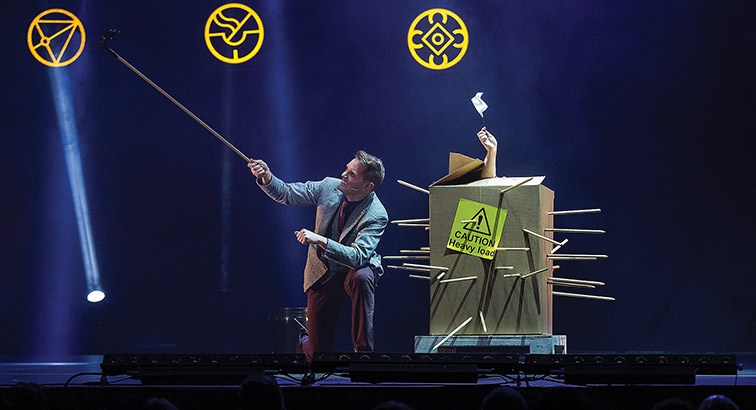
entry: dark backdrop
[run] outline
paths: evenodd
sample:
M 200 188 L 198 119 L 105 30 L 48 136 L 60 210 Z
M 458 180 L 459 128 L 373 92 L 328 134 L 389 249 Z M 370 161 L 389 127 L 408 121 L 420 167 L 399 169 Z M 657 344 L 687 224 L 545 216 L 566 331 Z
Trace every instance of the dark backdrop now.
M 756 297 L 754 293 L 754 176 L 750 167 L 755 127 L 756 10 L 753 2 L 684 0 L 434 2 L 406 1 L 246 1 L 263 19 L 265 39 L 258 55 L 242 65 L 226 65 L 209 54 L 203 39 L 205 20 L 223 2 L 58 1 L 14 1 L 2 12 L 2 135 L 0 139 L 0 329 L 0 354 L 29 356 L 121 352 L 268 352 L 271 348 L 268 308 L 305 304 L 300 283 L 306 250 L 293 239 L 293 230 L 313 225 L 314 210 L 281 207 L 262 195 L 241 159 L 97 45 L 99 35 L 113 26 L 121 31 L 110 46 L 250 156 L 265 159 L 277 175 L 288 181 L 338 176 L 356 149 L 364 149 L 384 159 L 388 179 L 378 192 L 392 219 L 427 217 L 427 196 L 396 184 L 399 178 L 425 187 L 445 174 L 450 150 L 481 158 L 484 152 L 474 136 L 482 124 L 469 99 L 479 90 L 489 105 L 485 124 L 499 138 L 499 176 L 546 175 L 545 184 L 556 192 L 556 209 L 602 208 L 600 215 L 561 217 L 560 225 L 606 229 L 607 235 L 579 239 L 583 252 L 608 253 L 608 261 L 564 266 L 565 275 L 606 281 L 601 293 L 617 297 L 613 303 L 557 298 L 554 303 L 554 333 L 568 335 L 570 351 L 743 352 L 756 347 Z M 406 272 L 388 271 L 378 287 L 376 317 L 377 349 L 383 351 L 412 351 L 414 335 L 428 334 L 428 283 L 407 278 Z M 434 7 L 448 8 L 464 19 L 470 34 L 469 50 L 459 63 L 446 70 L 427 70 L 412 59 L 407 46 L 407 30 L 417 14 Z M 32 58 L 25 39 L 33 17 L 47 8 L 66 8 L 82 20 L 89 38 L 81 58 L 65 68 L 48 68 Z M 94 248 L 107 297 L 102 303 L 87 303 L 84 267 L 65 156 L 70 149 L 80 150 Z M 424 231 L 389 226 L 379 248 L 384 256 L 427 244 Z M 55 102 L 60 80 L 69 84 L 66 103 L 79 143 L 64 142 Z M 345 324 L 340 347 L 350 348 Z

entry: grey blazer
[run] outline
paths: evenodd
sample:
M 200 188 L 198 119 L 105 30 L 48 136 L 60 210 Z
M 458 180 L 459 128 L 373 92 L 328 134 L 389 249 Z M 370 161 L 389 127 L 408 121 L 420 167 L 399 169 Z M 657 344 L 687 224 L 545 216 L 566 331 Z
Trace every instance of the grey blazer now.
M 308 289 L 329 271 L 327 259 L 356 270 L 369 265 L 378 276 L 383 274 L 380 255 L 376 253 L 376 248 L 388 222 L 387 212 L 375 193 L 371 192 L 368 196 L 352 213 L 346 221 L 338 242 L 330 239 L 325 250 L 317 246 L 309 246 L 304 275 L 304 291 Z M 278 203 L 293 206 L 316 205 L 315 233 L 328 237 L 329 226 L 337 212 L 340 204 L 341 193 L 337 188 L 342 180 L 336 178 L 328 177 L 320 181 L 286 183 L 274 176 L 268 184 L 262 186 L 258 178 L 258 184 L 265 193 Z

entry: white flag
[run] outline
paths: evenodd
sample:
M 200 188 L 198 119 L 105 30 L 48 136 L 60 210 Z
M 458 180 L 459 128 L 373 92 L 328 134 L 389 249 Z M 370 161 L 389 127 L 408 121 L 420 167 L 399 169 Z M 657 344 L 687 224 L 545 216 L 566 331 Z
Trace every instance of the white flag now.
M 483 93 L 482 92 L 478 92 L 471 100 L 475 108 L 481 116 L 482 117 L 483 117 L 483 113 L 488 107 L 488 106 L 481 98 Z

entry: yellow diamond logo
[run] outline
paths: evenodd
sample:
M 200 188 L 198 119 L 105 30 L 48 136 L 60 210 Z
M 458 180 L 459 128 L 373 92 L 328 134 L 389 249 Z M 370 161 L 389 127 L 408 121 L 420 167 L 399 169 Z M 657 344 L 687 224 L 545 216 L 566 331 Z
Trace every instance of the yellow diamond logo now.
M 451 67 L 459 62 L 467 51 L 469 39 L 467 28 L 461 18 L 454 13 L 446 9 L 434 8 L 426 11 L 417 16 L 410 26 L 407 37 L 408 47 L 413 58 L 420 64 L 428 69 L 441 70 Z

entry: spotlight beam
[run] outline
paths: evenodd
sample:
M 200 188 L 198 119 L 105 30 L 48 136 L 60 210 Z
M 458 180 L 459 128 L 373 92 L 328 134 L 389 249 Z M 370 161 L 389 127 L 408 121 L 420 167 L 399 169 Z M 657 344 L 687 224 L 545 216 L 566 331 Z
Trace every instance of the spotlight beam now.
M 87 298 L 90 302 L 99 302 L 105 298 L 100 281 L 100 276 L 94 244 L 94 237 L 91 226 L 80 151 L 78 133 L 76 127 L 68 77 L 65 71 L 51 70 L 50 76 L 57 116 L 68 175 L 76 217 L 83 262 L 89 294 Z

